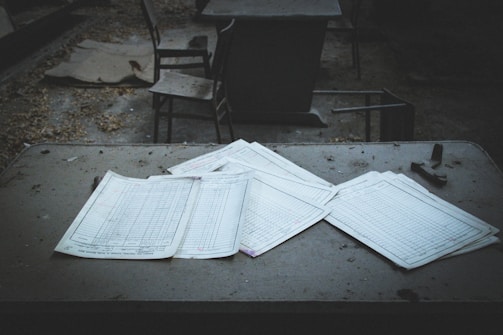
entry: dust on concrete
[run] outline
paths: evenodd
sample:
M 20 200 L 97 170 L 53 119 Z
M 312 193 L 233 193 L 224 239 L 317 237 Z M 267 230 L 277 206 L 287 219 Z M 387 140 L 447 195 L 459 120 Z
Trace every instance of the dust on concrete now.
M 345 37 L 327 34 L 321 61 L 321 68 L 316 85 L 316 89 L 374 89 L 387 88 L 399 96 L 413 103 L 416 108 L 415 136 L 416 140 L 464 140 L 476 142 L 487 151 L 499 166 L 503 166 L 503 150 L 499 139 L 502 120 L 500 92 L 502 84 L 503 59 L 499 41 L 502 25 L 499 21 L 500 5 L 485 0 L 484 5 L 445 0 L 432 2 L 427 15 L 420 16 L 404 13 L 400 16 L 377 16 L 373 1 L 365 2 L 362 10 L 360 39 L 362 78 L 357 80 L 355 71 L 352 67 L 349 41 Z M 84 39 L 115 43 L 149 37 L 137 0 L 113 1 L 103 5 L 89 6 L 78 9 L 76 14 L 87 18 L 42 50 L 1 74 L 4 79 L 0 88 L 0 167 L 2 171 L 24 147 L 40 142 L 81 143 L 151 143 L 153 119 L 148 85 L 141 87 L 83 87 L 64 85 L 48 81 L 44 76 L 45 71 L 68 59 L 74 47 Z M 236 135 L 249 141 L 256 140 L 263 143 L 330 142 L 363 141 L 363 120 L 361 114 L 333 115 L 329 110 L 335 106 L 346 106 L 363 102 L 329 97 L 314 96 L 313 105 L 323 116 L 328 124 L 327 128 L 304 127 L 296 125 L 261 125 L 235 124 Z M 171 1 L 161 0 L 156 2 L 164 29 L 196 24 L 194 1 L 186 0 Z M 216 142 L 212 125 L 202 126 L 191 121 L 180 121 L 175 124 L 176 132 L 174 142 Z M 177 108 L 193 108 L 187 103 L 179 103 Z M 376 132 L 372 140 L 379 139 Z

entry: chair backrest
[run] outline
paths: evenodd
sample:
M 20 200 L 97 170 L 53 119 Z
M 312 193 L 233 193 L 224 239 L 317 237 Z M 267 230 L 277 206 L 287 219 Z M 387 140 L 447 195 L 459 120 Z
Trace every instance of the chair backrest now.
M 0 1 L 0 25 L 2 29 L 0 29 L 0 38 L 10 33 L 13 33 L 16 29 L 16 27 L 14 23 L 10 14 L 9 9 L 6 2 L 4 1 Z
M 230 51 L 230 48 L 232 41 L 234 29 L 235 19 L 232 19 L 228 25 L 218 31 L 217 37 L 217 41 L 213 58 L 213 61 L 211 69 L 213 79 L 215 84 L 214 87 L 214 96 L 216 96 L 217 83 L 220 82 L 220 85 L 224 85 L 226 66 Z
M 143 15 L 147 24 L 153 45 L 155 51 L 157 48 L 157 46 L 160 42 L 160 35 L 158 27 L 157 18 L 155 14 L 155 9 L 152 0 L 141 0 L 140 2 Z

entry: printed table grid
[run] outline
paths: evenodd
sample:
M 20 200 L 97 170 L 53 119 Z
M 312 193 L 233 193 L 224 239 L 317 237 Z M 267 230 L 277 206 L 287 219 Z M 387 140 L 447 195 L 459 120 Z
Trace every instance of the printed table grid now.
M 89 225 L 92 229 L 79 228 L 87 225 L 81 224 L 71 238 L 77 241 L 88 238 L 93 238 L 92 243 L 98 246 L 164 246 L 170 244 L 183 212 L 179 210 L 174 212 L 173 208 L 181 208 L 173 205 L 174 202 L 185 202 L 191 185 L 181 181 L 181 183 L 171 183 L 170 189 L 172 192 L 166 192 L 163 183 L 144 185 L 126 183 L 115 203 L 109 204 L 110 199 L 106 199 L 99 203 L 95 203 L 94 210 L 102 209 L 94 215 L 86 215 L 83 220 L 95 220 L 97 224 Z M 120 206 L 126 202 L 129 206 Z M 166 225 L 166 221 L 173 224 Z M 108 220 L 111 224 L 105 224 Z M 141 225 L 140 222 L 148 222 Z M 117 221 L 121 224 L 116 225 Z
M 242 244 L 250 248 L 254 249 L 259 245 L 272 241 L 276 241 L 296 229 L 295 223 L 304 221 L 306 217 L 310 217 L 316 215 L 319 209 L 308 206 L 304 203 L 304 207 L 302 201 L 298 201 L 296 211 L 287 210 L 273 202 L 267 201 L 261 201 L 256 197 L 251 197 L 248 207 L 244 228 Z M 268 203 L 268 208 L 264 208 L 264 203 Z M 302 208 L 306 209 L 303 212 Z
M 350 195 L 346 200 L 344 196 L 338 200 L 333 212 L 337 219 L 364 238 L 369 240 L 408 262 L 434 249 L 441 249 L 459 239 L 463 239 L 467 236 L 478 233 L 478 230 L 459 220 L 448 213 L 441 211 L 432 211 L 432 206 L 424 202 L 418 202 L 414 208 L 408 207 L 400 207 L 396 205 L 404 200 L 405 192 L 388 192 L 384 195 L 380 189 L 356 196 Z M 366 197 L 371 197 L 372 201 L 365 201 Z
M 199 249 L 212 249 L 219 246 L 216 244 L 218 241 L 218 228 L 214 228 L 221 220 L 222 208 L 226 202 L 221 199 L 225 199 L 229 192 L 229 189 L 220 189 L 214 188 L 211 193 L 207 191 L 212 187 L 206 187 L 202 185 L 207 190 L 201 190 L 202 195 L 198 200 L 197 208 L 193 211 L 198 214 L 191 218 L 189 235 L 199 237 L 197 240 L 190 238 L 185 239 L 184 244 L 184 248 L 191 248 L 195 247 Z

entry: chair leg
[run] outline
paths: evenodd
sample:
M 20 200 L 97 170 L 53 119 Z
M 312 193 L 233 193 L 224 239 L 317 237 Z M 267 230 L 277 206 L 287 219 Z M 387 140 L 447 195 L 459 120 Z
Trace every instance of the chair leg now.
M 211 70 L 210 60 L 210 56 L 209 54 L 205 54 L 203 57 L 204 68 L 205 72 L 205 77 L 209 79 L 212 77 Z
M 225 107 L 225 116 L 228 126 L 230 137 L 232 143 L 235 139 L 233 126 L 232 117 L 232 111 L 227 101 L 227 100 L 226 96 L 222 102 L 223 106 L 224 109 Z
M 173 119 L 172 115 L 173 107 L 173 98 L 171 97 L 169 97 L 168 106 L 168 120 L 167 139 L 167 143 L 171 143 L 172 131 L 172 123 Z
M 160 63 L 161 61 L 159 56 L 155 56 L 154 65 L 154 79 L 153 77 L 154 83 L 158 81 L 160 77 Z
M 160 60 L 157 55 L 155 55 L 154 64 L 154 74 L 153 81 L 154 85 L 159 79 L 160 75 Z M 156 96 L 154 93 L 152 104 L 153 108 L 156 109 L 156 103 L 159 101 L 157 100 L 156 102 Z
M 370 142 L 371 138 L 370 136 L 371 134 L 371 118 L 370 111 L 365 111 L 365 136 L 366 142 Z
M 161 105 L 160 101 L 160 97 L 157 93 L 153 95 L 154 115 L 154 136 L 153 141 L 154 143 L 158 143 L 159 130 L 160 110 Z
M 361 79 L 360 61 L 359 42 L 358 35 L 359 34 L 355 33 L 354 40 L 354 47 L 353 45 L 354 50 L 353 51 L 354 63 L 356 67 L 357 75 L 357 79 Z
M 226 117 L 227 119 L 230 136 L 232 142 L 235 141 L 234 131 L 233 126 L 231 114 L 230 110 L 227 107 Z
M 360 62 L 358 33 L 354 32 L 352 35 L 352 41 L 351 39 L 352 47 L 352 66 L 357 69 L 356 70 L 357 74 L 357 79 L 361 79 Z
M 220 145 L 222 143 L 222 139 L 220 127 L 219 122 L 220 124 L 219 115 L 218 117 L 218 112 L 215 108 L 214 113 L 214 123 L 217 137 L 217 141 Z
M 371 136 L 371 118 L 370 111 L 365 111 L 365 134 L 366 142 L 370 142 Z M 365 94 L 365 106 L 370 106 L 371 102 L 371 98 L 370 94 Z
M 215 113 L 215 124 L 218 140 L 221 144 L 221 133 L 219 124 L 220 120 L 225 120 L 227 123 L 231 141 L 232 143 L 235 139 L 233 125 L 231 113 L 231 109 L 227 103 L 227 99 L 224 97 L 216 106 L 214 109 Z
M 356 53 L 355 60 L 356 58 L 356 63 L 357 79 L 361 79 L 361 74 L 360 61 L 359 50 L 359 46 L 358 41 L 356 41 L 356 45 L 355 49 Z
M 356 37 L 353 32 L 351 39 L 351 43 L 352 51 L 351 49 L 352 55 L 352 67 L 355 68 L 356 68 Z

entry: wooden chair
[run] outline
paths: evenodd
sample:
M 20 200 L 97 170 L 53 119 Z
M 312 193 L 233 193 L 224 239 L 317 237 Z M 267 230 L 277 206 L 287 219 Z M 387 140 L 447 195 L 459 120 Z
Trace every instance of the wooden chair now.
M 221 30 L 217 35 L 217 43 L 211 71 L 212 79 L 204 78 L 172 71 L 163 71 L 161 77 L 149 90 L 153 94 L 156 101 L 154 104 L 155 113 L 154 118 L 154 142 L 158 141 L 160 115 L 167 115 L 168 120 L 167 143 L 171 142 L 172 132 L 172 124 L 173 118 L 197 119 L 206 120 L 213 120 L 216 131 L 217 139 L 218 143 L 222 143 L 222 139 L 220 125 L 221 120 L 225 119 L 228 124 L 231 141 L 234 141 L 234 134 L 231 116 L 231 109 L 228 103 L 225 93 L 225 83 L 224 83 L 226 64 L 233 33 L 234 19 L 230 24 Z M 207 110 L 188 112 L 190 111 L 175 112 L 173 108 L 173 100 L 176 98 L 206 103 L 212 108 Z M 167 100 L 168 102 L 168 108 L 167 112 L 162 112 L 161 109 Z
M 168 43 L 161 39 L 159 28 L 154 6 L 152 0 L 141 0 L 141 7 L 143 15 L 146 21 L 154 48 L 154 83 L 159 80 L 161 69 L 179 69 L 204 68 L 206 78 L 211 78 L 210 59 L 211 55 L 208 50 L 208 37 L 204 35 L 198 36 L 194 36 L 187 44 L 185 48 L 173 48 Z M 170 61 L 176 58 L 190 58 L 190 61 L 176 62 Z
M 364 96 L 365 104 L 357 106 L 341 108 L 333 108 L 330 112 L 335 113 L 365 112 L 365 141 L 371 141 L 371 111 L 379 112 L 379 126 L 380 132 L 379 141 L 385 142 L 390 141 L 412 141 L 414 138 L 414 130 L 415 108 L 411 103 L 401 98 L 384 88 L 381 90 L 346 91 L 342 90 L 319 90 L 312 92 L 316 94 L 345 95 L 357 95 Z M 379 103 L 372 103 L 373 97 L 379 97 Z
M 349 34 L 352 46 L 352 65 L 356 68 L 357 74 L 357 78 L 361 80 L 360 56 L 359 43 L 358 28 L 358 24 L 359 16 L 362 0 L 351 0 L 351 7 L 348 14 L 344 14 L 334 19 L 329 20 L 327 27 L 327 31 L 332 32 L 338 34 L 340 33 Z

